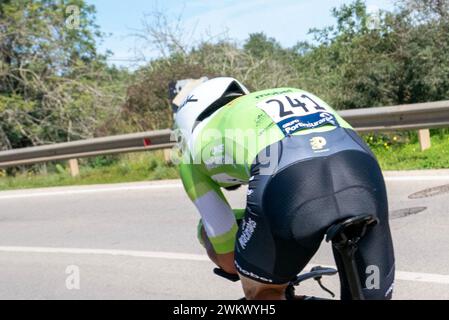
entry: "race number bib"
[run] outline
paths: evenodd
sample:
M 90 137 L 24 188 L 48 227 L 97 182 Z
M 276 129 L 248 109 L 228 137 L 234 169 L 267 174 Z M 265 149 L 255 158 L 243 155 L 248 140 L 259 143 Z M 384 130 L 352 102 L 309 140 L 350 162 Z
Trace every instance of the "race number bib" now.
M 268 114 L 284 133 L 286 135 L 292 134 L 300 130 L 311 129 L 325 125 L 340 126 L 332 112 L 315 102 L 311 97 L 304 93 L 298 92 L 274 96 L 258 103 L 257 106 Z

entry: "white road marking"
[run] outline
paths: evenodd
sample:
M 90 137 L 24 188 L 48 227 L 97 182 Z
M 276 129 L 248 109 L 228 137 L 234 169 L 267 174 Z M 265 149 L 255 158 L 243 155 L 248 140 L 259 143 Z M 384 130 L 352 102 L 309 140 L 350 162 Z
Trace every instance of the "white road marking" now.
M 92 255 L 108 255 L 117 256 L 140 257 L 146 258 L 167 259 L 199 261 L 208 261 L 209 259 L 206 255 L 194 254 L 181 253 L 163 252 L 141 251 L 128 250 L 100 249 L 71 248 L 42 247 L 32 247 L 0 246 L 0 252 L 21 253 L 37 253 L 60 254 L 69 254 Z
M 0 200 L 7 199 L 13 199 L 28 198 L 41 197 L 64 196 L 82 194 L 86 194 L 108 192 L 128 191 L 151 190 L 177 188 L 182 188 L 182 183 L 161 184 L 137 185 L 122 186 L 124 185 L 116 186 L 110 185 L 106 187 L 102 186 L 92 187 L 88 187 L 81 189 L 65 189 L 46 191 L 34 191 L 33 189 L 12 191 L 0 192 Z M 411 176 L 391 176 L 385 175 L 384 177 L 386 181 L 398 182 L 403 181 L 449 181 L 449 175 L 427 175 L 419 176 L 421 175 Z
M 385 181 L 449 181 L 449 176 L 445 175 L 439 176 L 423 176 L 418 175 L 414 176 L 384 176 Z
M 409 281 L 422 282 L 426 282 L 444 284 L 449 284 L 449 275 L 434 274 L 424 273 L 406 272 L 404 271 L 397 271 L 396 274 L 396 278 L 400 280 Z
M 395 270 L 395 280 L 418 282 L 436 283 L 441 284 L 449 284 L 449 275 L 436 274 L 428 273 L 410 272 L 404 271 L 399 271 Z M 308 264 L 303 270 L 309 270 L 313 267 L 317 266 L 317 265 L 328 268 L 336 268 L 336 266 L 330 265 L 325 265 L 317 263 L 315 264 Z
M 68 254 L 91 255 L 100 255 L 123 256 L 144 258 L 165 259 L 196 261 L 210 261 L 206 255 L 198 254 L 179 253 L 169 252 L 138 251 L 128 250 L 100 249 L 70 248 L 36 247 L 9 246 L 0 246 L 0 252 L 13 253 L 32 253 L 55 254 Z M 445 284 L 449 284 L 449 275 L 400 271 L 396 271 L 395 276 L 396 280 Z M 310 270 L 313 266 L 320 265 L 324 267 L 328 267 L 335 268 L 335 266 L 330 266 L 318 264 L 308 264 L 305 268 L 305 270 Z
M 106 192 L 129 191 L 158 189 L 177 188 L 181 188 L 183 184 L 179 183 L 174 183 L 172 184 L 161 184 L 147 185 L 113 186 L 92 188 L 80 189 L 76 189 L 58 190 L 37 192 L 31 190 L 27 192 L 29 190 L 21 190 L 16 193 L 0 194 L 0 200 L 5 199 L 31 198 L 36 197 L 46 197 L 64 195 L 75 195 L 80 194 L 99 193 Z

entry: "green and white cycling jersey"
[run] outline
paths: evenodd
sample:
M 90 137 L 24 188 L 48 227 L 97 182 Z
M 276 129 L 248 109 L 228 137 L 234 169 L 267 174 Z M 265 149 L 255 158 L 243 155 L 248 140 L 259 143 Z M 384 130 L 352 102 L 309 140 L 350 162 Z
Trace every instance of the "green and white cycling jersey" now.
M 344 120 L 326 103 L 312 94 L 302 90 L 293 88 L 275 88 L 251 93 L 237 98 L 219 109 L 198 124 L 185 142 L 188 146 L 188 152 L 184 152 L 180 168 L 181 179 L 189 197 L 194 203 L 200 213 L 205 230 L 217 254 L 233 252 L 234 248 L 235 238 L 237 231 L 236 215 L 241 216 L 242 210 L 232 210 L 221 190 L 222 187 L 227 187 L 239 184 L 247 184 L 250 178 L 250 171 L 251 165 L 259 152 L 268 146 L 282 139 L 288 135 L 304 135 L 314 132 L 321 132 L 333 130 L 337 127 L 350 128 L 352 127 Z

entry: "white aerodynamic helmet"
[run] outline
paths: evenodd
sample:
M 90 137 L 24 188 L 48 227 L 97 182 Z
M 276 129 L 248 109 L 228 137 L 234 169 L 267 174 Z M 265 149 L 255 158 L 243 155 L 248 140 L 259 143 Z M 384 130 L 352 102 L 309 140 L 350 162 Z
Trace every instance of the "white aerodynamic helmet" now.
M 248 89 L 236 79 L 229 77 L 218 77 L 206 81 L 200 84 L 192 90 L 181 104 L 175 114 L 175 119 L 176 127 L 181 130 L 185 138 L 189 139 L 192 132 L 196 125 L 220 108 L 234 99 L 238 97 L 249 93 Z

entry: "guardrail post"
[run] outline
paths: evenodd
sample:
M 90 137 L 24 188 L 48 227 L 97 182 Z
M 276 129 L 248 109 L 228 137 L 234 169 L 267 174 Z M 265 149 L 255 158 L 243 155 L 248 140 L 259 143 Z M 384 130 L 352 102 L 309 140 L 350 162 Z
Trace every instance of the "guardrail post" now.
M 48 164 L 44 163 L 40 166 L 40 173 L 44 175 L 47 175 L 48 173 L 47 169 L 47 165 Z
M 69 164 L 70 172 L 72 177 L 76 177 L 79 176 L 79 169 L 78 160 L 76 159 L 71 159 L 69 160 Z
M 164 157 L 165 162 L 167 163 L 171 163 L 171 153 L 172 149 L 170 148 L 166 148 L 168 149 L 163 149 Z
M 430 134 L 430 130 L 428 129 L 422 129 L 418 131 L 418 136 L 421 149 L 421 151 L 423 151 L 430 148 L 431 146 Z

